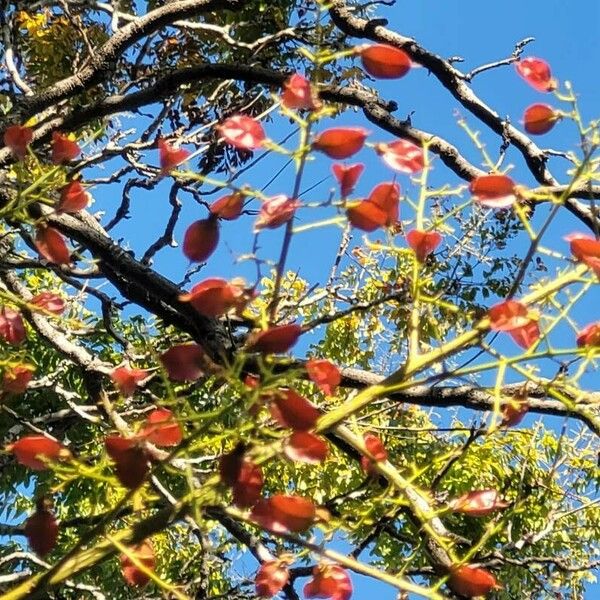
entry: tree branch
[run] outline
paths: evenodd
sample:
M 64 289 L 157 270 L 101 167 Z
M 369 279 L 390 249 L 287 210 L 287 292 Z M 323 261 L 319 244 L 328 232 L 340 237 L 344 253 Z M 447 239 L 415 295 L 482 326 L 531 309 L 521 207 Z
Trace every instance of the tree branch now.
M 189 18 L 208 12 L 219 10 L 240 10 L 245 4 L 246 0 L 177 0 L 169 3 L 152 11 L 135 21 L 121 28 L 103 45 L 99 48 L 91 59 L 90 64 L 77 73 L 58 82 L 29 98 L 23 98 L 20 108 L 21 119 L 25 120 L 37 113 L 59 102 L 91 88 L 95 84 L 108 79 L 115 68 L 115 63 L 128 48 L 147 35 L 177 20 Z

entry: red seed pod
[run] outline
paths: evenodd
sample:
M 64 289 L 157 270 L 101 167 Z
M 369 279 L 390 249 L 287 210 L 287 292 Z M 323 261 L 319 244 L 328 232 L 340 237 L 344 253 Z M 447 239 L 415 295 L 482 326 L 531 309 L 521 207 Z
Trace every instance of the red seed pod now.
M 390 143 L 380 143 L 375 145 L 375 151 L 389 167 L 396 171 L 410 175 L 420 172 L 424 166 L 424 154 L 422 148 L 407 140 L 403 139 L 399 139 Z
M 243 309 L 249 298 L 244 282 L 239 279 L 229 282 L 220 278 L 209 278 L 193 287 L 190 293 L 179 295 L 179 300 L 183 302 L 190 302 L 197 311 L 207 317 L 214 317 L 225 314 L 234 308 Z
M 145 426 L 141 431 L 139 436 L 160 447 L 169 447 L 176 446 L 183 440 L 183 431 L 181 426 L 176 420 L 172 411 L 165 408 L 157 408 L 148 415 Z
M 54 164 L 61 164 L 72 161 L 80 155 L 81 150 L 77 143 L 69 139 L 69 137 L 59 132 L 52 132 L 51 151 L 51 159 Z
M 314 568 L 312 579 L 305 586 L 303 591 L 306 598 L 328 598 L 332 600 L 349 600 L 352 594 L 353 589 L 351 580 L 346 570 L 337 565 L 321 563 Z
M 219 460 L 219 471 L 220 477 L 224 484 L 230 487 L 232 487 L 238 482 L 246 450 L 245 444 L 239 442 L 231 451 L 221 456 Z
M 319 417 L 320 413 L 316 407 L 305 398 L 292 389 L 287 389 L 274 392 L 271 398 L 270 411 L 274 419 L 283 427 L 287 427 L 296 431 L 307 431 L 314 428 Z
M 14 309 L 4 306 L 0 307 L 0 337 L 9 344 L 18 345 L 22 343 L 26 337 L 24 322 L 20 313 Z
M 385 225 L 388 219 L 386 212 L 379 206 L 368 200 L 364 200 L 348 206 L 346 212 L 348 220 L 353 227 L 367 232 L 371 232 Z
M 50 553 L 55 546 L 58 538 L 59 528 L 55 517 L 46 502 L 43 499 L 38 502 L 37 510 L 25 521 L 24 532 L 27 538 L 29 545 L 38 556 L 43 557 Z
M 30 435 L 21 438 L 13 444 L 8 446 L 7 450 L 12 452 L 19 463 L 34 470 L 44 470 L 48 468 L 48 463 L 56 461 L 68 455 L 68 451 L 61 443 L 42 435 Z
M 512 398 L 502 404 L 502 425 L 506 427 L 515 426 L 519 424 L 529 409 L 529 404 L 527 400 L 523 398 Z
M 580 331 L 577 336 L 577 347 L 595 347 L 600 346 L 600 320 L 599 322 L 591 323 L 589 324 Z
M 299 201 L 288 197 L 284 195 L 277 195 L 267 199 L 262 203 L 259 214 L 254 225 L 254 231 L 257 232 L 263 229 L 274 229 L 288 222 L 294 217 L 296 210 L 302 205 Z
M 33 139 L 33 132 L 29 127 L 18 125 L 12 125 L 7 128 L 4 133 L 3 140 L 6 147 L 8 147 L 13 155 L 20 160 L 24 160 L 27 154 L 27 150 Z
M 136 586 L 143 587 L 150 581 L 150 577 L 146 572 L 139 568 L 127 554 L 122 554 L 120 557 L 121 568 L 124 579 L 131 586 Z M 153 547 L 150 541 L 147 540 L 134 547 L 128 549 L 143 566 L 150 571 L 154 571 L 156 567 L 156 559 Z
M 572 254 L 578 261 L 582 262 L 592 269 L 598 278 L 600 278 L 600 240 L 597 240 L 593 237 L 586 234 L 573 233 L 565 237 L 566 241 L 570 242 L 570 249 Z
M 246 150 L 253 150 L 262 146 L 266 139 L 265 133 L 260 123 L 254 119 L 245 115 L 234 115 L 224 121 L 221 125 L 217 126 L 218 131 L 227 143 L 239 149 Z
M 271 598 L 280 592 L 289 581 L 289 572 L 286 563 L 280 560 L 271 560 L 263 563 L 257 572 L 255 578 L 255 582 L 256 596 L 260 598 Z
M 121 366 L 114 369 L 110 374 L 111 379 L 120 393 L 125 397 L 130 397 L 134 394 L 139 383 L 148 377 L 148 373 L 146 370 L 125 366 Z
M 3 392 L 15 394 L 21 394 L 25 392 L 32 378 L 36 368 L 32 365 L 24 364 L 7 368 L 3 376 L 1 388 Z
M 115 464 L 115 470 L 117 477 L 123 486 L 131 489 L 135 489 L 141 486 L 149 471 L 148 458 L 146 452 L 136 439 L 123 437 L 118 435 L 110 435 L 105 438 L 105 444 L 107 452 Z
M 370 193 L 368 200 L 380 208 L 386 214 L 385 226 L 389 227 L 394 225 L 398 222 L 399 214 L 400 186 L 394 182 L 385 182 L 377 185 Z
M 448 503 L 449 507 L 452 511 L 475 517 L 486 516 L 509 506 L 509 504 L 502 500 L 497 490 L 493 489 L 485 489 L 483 490 L 477 490 L 468 492 Z
M 210 207 L 210 212 L 217 217 L 226 220 L 235 220 L 240 216 L 243 209 L 245 195 L 239 192 L 234 192 L 234 193 L 224 196 L 212 203 Z
M 283 85 L 284 90 L 281 97 L 282 104 L 289 110 L 315 110 L 320 104 L 313 91 L 309 80 L 300 74 L 295 73 L 286 80 Z
M 452 570 L 448 582 L 449 587 L 456 593 L 465 597 L 470 598 L 487 595 L 492 590 L 501 588 L 496 579 L 490 572 L 482 568 L 475 567 L 468 565 L 463 565 Z
M 523 120 L 524 127 L 527 132 L 534 135 L 540 135 L 549 132 L 557 122 L 559 118 L 558 113 L 551 106 L 544 104 L 533 104 L 526 109 L 524 113 Z
M 418 262 L 423 263 L 427 258 L 431 254 L 437 249 L 442 240 L 442 235 L 435 231 L 423 231 L 415 229 L 407 233 L 406 236 L 407 242 L 409 246 L 415 253 Z
M 260 378 L 259 376 L 254 374 L 249 373 L 245 375 L 244 380 L 244 385 L 249 388 L 251 389 L 255 389 L 259 387 L 260 385 Z
M 511 207 L 517 199 L 515 192 L 515 183 L 511 178 L 505 175 L 492 174 L 478 177 L 471 181 L 469 188 L 474 200 L 485 207 L 500 209 Z
M 519 75 L 530 85 L 539 92 L 549 92 L 557 89 L 557 82 L 552 77 L 551 69 L 548 63 L 542 59 L 531 57 L 527 57 L 515 62 L 515 67 Z
M 172 380 L 181 382 L 190 381 L 194 381 L 200 378 L 204 373 L 203 367 L 204 363 L 204 352 L 198 344 L 191 343 L 189 344 L 182 344 L 174 346 L 160 356 L 160 360 L 166 370 L 168 375 Z
M 323 462 L 327 457 L 329 450 L 328 445 L 325 439 L 306 431 L 296 431 L 284 442 L 283 451 L 286 457 L 293 461 L 309 463 L 310 464 L 317 464 Z
M 387 460 L 388 454 L 381 440 L 377 435 L 370 433 L 366 433 L 363 437 L 365 445 L 370 454 L 372 455 L 375 462 L 383 462 Z M 361 468 L 368 474 L 374 475 L 376 472 L 373 468 L 373 460 L 367 456 L 361 456 Z
M 71 264 L 71 257 L 70 252 L 64 238 L 60 232 L 53 228 L 47 227 L 38 227 L 36 233 L 36 237 L 34 241 L 36 247 L 41 256 L 49 262 L 58 265 L 63 264 L 67 265 Z
M 316 136 L 312 144 L 312 148 L 324 153 L 328 157 L 340 160 L 348 158 L 361 150 L 369 133 L 366 129 L 359 127 L 341 127 L 327 129 Z
M 535 320 L 530 320 L 525 326 L 512 330 L 508 332 L 515 342 L 518 345 L 522 348 L 527 349 L 531 347 L 540 337 L 540 332 L 538 322 Z
M 331 396 L 335 395 L 336 390 L 341 381 L 341 374 L 338 368 L 331 361 L 324 359 L 310 359 L 306 364 L 306 369 L 310 379 L 327 395 Z
M 340 187 L 340 193 L 342 198 L 346 198 L 353 190 L 364 169 L 364 164 L 360 163 L 350 165 L 346 165 L 339 163 L 332 164 L 332 171 Z
M 244 459 L 241 463 L 237 478 L 232 486 L 233 498 L 234 504 L 241 508 L 249 508 L 255 505 L 260 499 L 264 481 L 261 468 L 248 459 Z
M 218 220 L 214 217 L 195 221 L 188 227 L 184 235 L 183 248 L 184 255 L 192 262 L 204 262 L 214 253 L 219 241 L 219 227 Z
M 517 344 L 526 349 L 532 345 L 539 339 L 540 335 L 539 327 L 537 321 L 531 317 L 528 307 L 519 301 L 513 300 L 506 300 L 492 307 L 488 311 L 488 317 L 490 320 L 490 328 L 495 331 L 501 331 L 508 332 Z
M 191 152 L 185 149 L 176 147 L 166 140 L 162 138 L 158 140 L 159 158 L 161 170 L 161 175 L 165 175 L 169 173 L 179 165 L 187 160 L 191 153 Z
M 254 507 L 251 514 L 252 519 L 260 526 L 276 533 L 303 532 L 309 529 L 315 521 L 316 511 L 314 503 L 309 499 L 295 495 L 276 494 L 267 499 L 260 500 Z
M 50 292 L 41 292 L 33 297 L 30 302 L 30 304 L 45 311 L 56 315 L 60 315 L 64 312 L 66 305 L 65 300 L 57 294 Z
M 70 182 L 62 188 L 59 201 L 56 207 L 57 213 L 76 213 L 86 208 L 89 204 L 91 200 L 91 196 L 84 188 L 80 181 L 76 180 Z
M 302 333 L 302 326 L 295 324 L 288 324 L 286 325 L 274 326 L 262 331 L 255 331 L 248 337 L 247 348 L 248 352 L 258 352 L 263 354 L 276 353 L 282 353 L 286 352 L 295 345 Z
M 488 316 L 490 320 L 490 326 L 493 331 L 509 331 L 526 325 L 529 321 L 529 308 L 522 302 L 510 299 L 502 302 L 495 305 L 488 310 Z
M 405 76 L 411 68 L 412 64 L 411 59 L 405 51 L 390 45 L 384 44 L 367 45 L 361 49 L 360 54 L 364 69 L 372 76 L 379 79 L 396 79 Z

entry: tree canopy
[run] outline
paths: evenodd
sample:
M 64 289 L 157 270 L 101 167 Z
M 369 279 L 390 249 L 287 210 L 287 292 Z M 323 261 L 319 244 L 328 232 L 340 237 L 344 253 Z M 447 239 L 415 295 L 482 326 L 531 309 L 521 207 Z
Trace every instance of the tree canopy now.
M 124 598 L 237 599 L 264 597 L 350 599 L 358 577 L 385 584 L 401 598 L 582 598 L 600 562 L 598 361 L 600 356 L 600 322 L 580 306 L 594 306 L 600 275 L 598 121 L 584 121 L 573 85 L 557 78 L 546 60 L 531 55 L 526 38 L 495 60 L 471 69 L 391 27 L 382 16 L 395 2 L 256 0 L 43 0 L 25 3 L 4 1 L 2 7 L 3 65 L 0 80 L 0 434 L 0 591 L 3 598 Z M 424 114 L 398 114 L 403 84 L 420 71 L 451 97 L 461 113 L 444 115 L 464 134 L 461 148 L 434 131 Z M 474 80 L 510 70 L 514 86 L 531 86 L 540 99 L 509 118 L 476 94 Z M 557 126 L 576 130 L 577 145 L 549 149 L 538 140 Z M 575 223 L 560 240 L 548 234 L 559 223 Z

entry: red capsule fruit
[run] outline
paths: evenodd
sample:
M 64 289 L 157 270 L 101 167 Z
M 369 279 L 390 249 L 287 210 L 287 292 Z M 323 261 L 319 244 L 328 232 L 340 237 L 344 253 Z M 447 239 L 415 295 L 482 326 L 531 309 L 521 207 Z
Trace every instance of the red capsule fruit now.
M 41 256 L 50 263 L 61 265 L 67 265 L 71 264 L 71 254 L 64 238 L 60 232 L 51 227 L 38 227 L 34 243 Z
M 214 253 L 219 241 L 219 226 L 218 221 L 215 217 L 193 222 L 187 229 L 184 235 L 183 248 L 184 255 L 192 262 L 204 262 Z
M 125 397 L 131 397 L 135 392 L 139 383 L 148 377 L 148 373 L 146 370 L 124 366 L 114 368 L 110 375 L 111 379 L 120 393 Z
M 245 196 L 239 192 L 234 192 L 234 193 L 224 196 L 212 203 L 210 207 L 210 212 L 217 217 L 226 220 L 235 220 L 240 216 L 243 209 Z
M 258 352 L 263 354 L 276 353 L 282 353 L 286 352 L 295 345 L 302 333 L 302 326 L 295 324 L 286 324 L 288 325 L 273 326 L 265 330 L 253 332 L 248 338 L 247 345 L 248 352 Z
M 552 107 L 546 104 L 533 104 L 526 109 L 524 113 L 523 120 L 524 127 L 527 132 L 533 135 L 541 135 L 550 131 L 558 121 L 559 117 L 557 111 Z
M 515 62 L 515 67 L 517 72 L 528 84 L 538 91 L 543 92 L 549 92 L 557 89 L 557 82 L 552 76 L 550 65 L 545 60 L 533 57 L 527 57 Z
M 317 598 L 335 600 L 348 600 L 352 596 L 353 588 L 352 583 L 347 571 L 340 566 L 333 564 L 321 563 L 314 568 L 312 578 L 305 586 L 303 591 L 306 598 Z
M 135 564 L 131 557 L 123 553 L 120 557 L 121 568 L 124 579 L 131 586 L 144 587 L 150 581 L 150 577 L 147 572 L 143 570 Z M 150 541 L 147 540 L 136 546 L 129 548 L 129 552 L 149 571 L 154 571 L 156 567 L 156 559 L 153 547 Z
M 281 97 L 282 104 L 289 110 L 314 110 L 318 108 L 320 103 L 308 79 L 301 74 L 295 73 L 286 80 L 283 85 L 284 90 Z
M 13 345 L 19 345 L 26 339 L 26 332 L 24 322 L 21 313 L 9 307 L 3 306 L 0 309 L 0 337 L 6 342 Z
M 239 149 L 246 150 L 253 150 L 262 146 L 266 139 L 266 136 L 261 124 L 257 120 L 245 115 L 235 115 L 225 120 L 220 126 L 216 127 L 224 140 L 229 144 Z
M 68 451 L 63 445 L 56 441 L 43 435 L 29 435 L 21 438 L 6 448 L 13 453 L 19 463 L 36 471 L 41 471 L 47 469 L 49 465 L 48 463 L 55 462 L 68 455 Z
M 76 213 L 86 208 L 91 203 L 91 196 L 84 188 L 80 181 L 76 180 L 70 182 L 61 189 L 59 202 L 56 207 L 56 211 L 59 213 Z
M 345 159 L 355 154 L 362 149 L 369 132 L 363 128 L 359 127 L 339 127 L 328 129 L 318 134 L 313 141 L 312 145 L 313 149 L 322 152 L 327 156 L 338 160 Z
M 468 565 L 463 565 L 452 570 L 448 582 L 449 587 L 456 593 L 465 597 L 470 598 L 487 595 L 492 590 L 501 588 L 493 574 L 485 569 Z
M 142 485 L 149 471 L 148 458 L 145 450 L 136 439 L 123 437 L 118 435 L 110 435 L 105 438 L 105 444 L 107 452 L 115 464 L 115 469 L 117 477 L 123 486 L 132 489 L 136 489 Z
M 80 156 L 81 150 L 76 142 L 69 139 L 70 138 L 66 135 L 56 131 L 52 133 L 51 150 L 51 159 L 54 164 L 61 164 L 69 162 Z
M 332 171 L 340 187 L 340 193 L 342 198 L 348 197 L 353 190 L 365 167 L 364 164 L 360 163 L 349 165 L 338 163 L 332 165 Z
M 179 165 L 187 160 L 191 153 L 187 149 L 176 147 L 168 141 L 161 138 L 158 140 L 159 158 L 161 170 L 161 175 L 165 175 L 169 173 Z
M 296 431 L 307 431 L 314 428 L 320 415 L 319 411 L 312 403 L 292 389 L 282 389 L 272 394 L 271 399 L 270 410 L 273 417 L 282 427 L 287 427 Z
M 284 442 L 283 451 L 286 457 L 293 461 L 313 464 L 317 464 L 323 462 L 327 458 L 329 450 L 328 445 L 325 439 L 312 433 L 305 431 L 294 431 L 290 437 Z
M 379 79 L 396 79 L 405 76 L 410 70 L 412 66 L 412 61 L 406 52 L 393 46 L 385 44 L 367 45 L 361 49 L 360 54 L 361 59 L 364 69 L 372 76 Z
M 375 151 L 382 159 L 387 166 L 396 171 L 410 175 L 418 173 L 424 168 L 425 158 L 422 148 L 407 140 L 403 139 L 399 139 L 389 143 L 379 143 L 375 145 Z
M 198 344 L 192 343 L 187 344 L 180 344 L 172 347 L 160 356 L 160 360 L 170 379 L 180 382 L 194 381 L 200 378 L 204 373 L 203 365 L 204 367 L 205 355 L 203 349 Z
M 337 388 L 341 382 L 342 376 L 337 366 L 327 359 L 310 359 L 306 364 L 306 369 L 310 379 L 327 395 L 331 396 L 335 395 Z
M 409 246 L 415 253 L 418 262 L 423 263 L 427 258 L 431 254 L 437 249 L 442 240 L 442 235 L 435 231 L 424 231 L 413 229 L 405 235 Z
M 44 557 L 52 551 L 56 545 L 59 532 L 59 527 L 55 517 L 50 508 L 48 502 L 43 499 L 38 501 L 36 511 L 25 521 L 24 532 L 30 546 L 38 556 Z
M 289 572 L 286 563 L 278 559 L 264 562 L 260 567 L 255 576 L 255 584 L 256 596 L 260 598 L 271 598 L 280 592 L 289 581 Z
M 183 438 L 183 431 L 181 425 L 176 419 L 172 411 L 166 408 L 157 408 L 148 415 L 144 428 L 140 432 L 139 436 L 160 447 L 171 447 L 179 445 Z
M 28 127 L 16 124 L 8 127 L 4 132 L 3 139 L 5 146 L 9 148 L 13 155 L 20 160 L 24 160 L 27 154 L 27 150 L 33 139 L 33 131 Z
M 300 533 L 306 531 L 313 525 L 316 515 L 315 505 L 310 499 L 295 495 L 276 494 L 267 499 L 260 500 L 254 507 L 251 514 L 252 519 L 263 528 L 276 533 Z
M 478 177 L 471 181 L 469 188 L 474 200 L 480 204 L 489 208 L 502 209 L 510 207 L 516 202 L 517 198 L 515 191 L 515 183 L 511 178 L 505 175 L 492 174 Z

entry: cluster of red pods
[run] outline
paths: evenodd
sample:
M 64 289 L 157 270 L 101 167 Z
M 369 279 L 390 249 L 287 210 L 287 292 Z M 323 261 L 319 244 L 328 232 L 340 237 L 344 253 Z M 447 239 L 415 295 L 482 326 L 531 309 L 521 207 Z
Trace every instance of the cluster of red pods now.
M 306 532 L 319 518 L 327 518 L 310 499 L 290 493 L 262 497 L 263 473 L 241 442 L 219 460 L 221 482 L 231 490 L 234 505 L 250 511 L 250 519 L 264 529 L 285 534 Z M 126 488 L 136 489 L 146 480 L 153 457 L 149 446 L 174 447 L 183 441 L 184 429 L 169 409 L 160 407 L 150 412 L 143 426 L 134 436 L 110 435 L 105 440 L 106 450 L 114 464 L 117 477 Z M 259 393 L 261 403 L 267 406 L 274 421 L 291 431 L 282 444 L 283 452 L 290 460 L 317 463 L 326 459 L 329 449 L 325 439 L 313 432 L 321 412 L 294 389 L 286 388 Z M 366 199 L 348 201 L 364 169 L 364 164 L 332 164 L 348 220 L 353 227 L 368 232 L 398 224 L 401 189 L 395 181 L 377 184 Z M 207 218 L 193 222 L 184 233 L 183 252 L 190 261 L 203 262 L 209 258 L 218 246 L 220 221 L 232 221 L 242 216 L 247 193 L 240 188 L 212 203 Z M 241 311 L 254 296 L 242 281 L 210 278 L 179 297 L 207 317 L 217 317 L 232 310 Z M 491 308 L 487 316 L 491 330 L 508 332 L 522 348 L 529 348 L 541 337 L 536 315 L 524 304 L 511 298 Z M 377 43 L 357 49 L 365 71 L 377 79 L 403 78 L 413 66 L 410 56 L 400 48 Z M 310 148 L 335 160 L 346 160 L 364 148 L 370 132 L 360 127 L 334 127 L 316 134 Z M 50 463 L 69 458 L 70 452 L 59 442 L 41 434 L 22 437 L 9 447 L 20 464 L 35 470 L 46 469 Z M 349 600 L 353 590 L 348 572 L 338 564 L 318 563 L 304 589 L 305 597 Z M 486 207 L 500 209 L 509 207 L 521 196 L 520 188 L 505 174 L 482 175 L 470 182 L 469 190 L 475 201 Z M 160 356 L 163 367 L 173 381 L 194 381 L 203 375 L 204 354 L 200 346 L 191 343 L 174 346 Z M 223 140 L 237 149 L 249 151 L 263 147 L 269 142 L 261 123 L 247 115 L 233 115 L 217 127 Z M 56 545 L 59 528 L 48 502 L 42 498 L 24 526 L 31 548 L 43 557 Z M 416 174 L 425 167 L 423 148 L 407 139 L 372 145 L 387 167 L 404 174 Z M 461 564 L 450 571 L 447 584 L 458 594 L 468 597 L 484 595 L 500 585 L 486 568 Z M 264 354 L 288 352 L 302 333 L 302 326 L 288 323 L 252 333 L 245 349 Z M 480 518 L 508 506 L 494 489 L 470 491 L 446 504 L 449 511 Z M 146 585 L 157 563 L 151 541 L 145 541 L 121 557 L 123 575 L 130 585 Z M 255 578 L 258 597 L 273 597 L 287 585 L 293 557 L 285 555 L 262 563 Z M 288 223 L 302 205 L 298 199 L 280 195 L 263 200 L 254 230 L 273 229 Z M 296 73 L 283 83 L 282 104 L 287 110 L 318 110 L 322 104 L 308 79 Z M 50 263 L 70 265 L 72 255 L 60 231 L 42 224 L 36 228 L 35 245 L 41 256 Z M 516 61 L 517 72 L 536 89 L 547 93 L 557 87 L 548 65 L 540 59 L 527 58 Z M 327 360 L 310 360 L 306 366 L 309 378 L 327 395 L 333 395 L 342 378 L 338 368 Z M 600 276 L 600 242 L 590 236 L 576 235 L 569 237 L 572 255 Z M 534 104 L 525 111 L 524 128 L 531 134 L 547 133 L 562 115 L 546 104 Z M 80 180 L 72 180 L 61 190 L 56 212 L 73 213 L 85 209 L 92 199 Z M 21 344 L 27 335 L 20 311 L 4 306 L 0 308 L 0 337 L 10 344 Z M 414 229 L 405 236 L 419 263 L 425 262 L 443 240 L 439 232 Z M 14 124 L 4 132 L 4 141 L 18 160 L 25 160 L 34 135 L 30 128 Z M 387 461 L 388 452 L 378 435 L 364 434 L 365 453 L 360 460 L 363 471 L 376 476 L 375 464 Z M 162 138 L 158 142 L 161 176 L 166 176 L 188 159 L 191 153 Z M 57 131 L 52 135 L 50 160 L 59 166 L 79 157 L 80 146 L 68 136 Z M 149 374 L 144 370 L 121 366 L 112 371 L 112 380 L 123 396 L 131 396 Z M 6 393 L 24 393 L 34 371 L 29 365 L 18 365 L 5 373 L 1 389 Z M 60 315 L 66 306 L 59 296 L 46 292 L 33 298 L 31 303 L 48 312 Z M 600 346 L 600 323 L 589 324 L 577 337 L 578 346 Z M 516 401 L 504 407 L 505 424 L 516 424 L 526 411 L 526 403 Z M 248 387 L 261 386 L 256 378 L 247 378 Z

